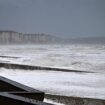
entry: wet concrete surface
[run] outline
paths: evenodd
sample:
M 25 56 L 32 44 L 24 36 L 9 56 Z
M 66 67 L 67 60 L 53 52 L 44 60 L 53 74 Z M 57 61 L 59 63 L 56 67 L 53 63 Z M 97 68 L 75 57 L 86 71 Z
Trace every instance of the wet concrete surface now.
M 9 69 L 18 69 L 31 70 L 42 70 L 55 71 L 67 72 L 71 72 L 84 73 L 94 73 L 92 72 L 86 71 L 76 70 L 66 69 L 58 68 L 44 67 L 38 66 L 24 65 L 19 64 L 7 63 L 0 63 L 0 68 L 3 67 Z

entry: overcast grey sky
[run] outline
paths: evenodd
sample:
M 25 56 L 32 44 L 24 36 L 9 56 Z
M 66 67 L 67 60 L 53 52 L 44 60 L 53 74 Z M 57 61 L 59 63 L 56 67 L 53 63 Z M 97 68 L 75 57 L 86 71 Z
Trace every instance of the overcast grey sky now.
M 44 33 L 48 34 L 61 36 L 68 37 L 96 36 L 105 36 L 105 0 L 0 0 L 0 30 L 12 30 L 25 33 Z

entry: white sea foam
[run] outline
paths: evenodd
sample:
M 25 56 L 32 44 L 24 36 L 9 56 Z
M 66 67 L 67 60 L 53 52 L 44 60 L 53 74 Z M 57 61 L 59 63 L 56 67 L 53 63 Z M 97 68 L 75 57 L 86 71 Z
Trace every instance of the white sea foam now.
M 49 71 L 33 71 L 27 70 L 29 71 L 19 70 L 9 70 L 2 68 L 0 71 L 0 75 L 3 76 L 7 77 L 11 79 L 19 82 L 32 87 L 45 92 L 48 93 L 52 94 L 56 94 L 68 96 L 73 96 L 86 97 L 95 98 L 104 99 L 105 97 L 105 74 L 101 73 L 73 73 Z
M 33 65 L 48 66 L 53 67 L 57 67 L 73 69 L 86 70 L 95 70 L 100 72 L 101 71 L 103 72 L 105 69 L 105 46 L 103 45 L 94 45 L 90 46 L 86 45 L 29 45 L 30 46 L 26 45 L 22 46 L 0 46 L 0 56 L 7 56 L 20 57 L 18 58 L 6 58 L 0 57 L 0 62 L 8 62 L 24 64 Z
M 46 92 L 46 93 L 63 95 L 68 96 L 72 96 L 87 97 L 94 98 L 105 99 L 105 46 L 103 45 L 95 45 L 91 46 L 85 45 L 32 45 L 28 46 L 0 46 L 0 62 L 20 63 L 21 64 L 36 65 L 45 66 L 56 67 L 73 69 L 90 71 L 94 71 L 96 73 L 73 73 L 49 71 L 34 71 L 26 70 L 28 71 L 20 70 L 10 70 L 3 68 L 0 69 L 0 75 L 4 76 L 17 81 L 26 85 L 28 85 L 42 91 Z M 5 56 L 10 56 L 8 57 Z M 19 57 L 17 58 L 14 57 Z

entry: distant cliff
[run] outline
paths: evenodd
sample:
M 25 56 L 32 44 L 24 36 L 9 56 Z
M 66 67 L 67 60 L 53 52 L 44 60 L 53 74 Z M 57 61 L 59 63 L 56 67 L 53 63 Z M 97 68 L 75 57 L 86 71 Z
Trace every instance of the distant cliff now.
M 25 34 L 12 31 L 0 31 L 0 44 L 47 44 L 52 43 L 53 44 L 58 43 L 62 43 L 66 42 L 66 41 L 62 39 L 55 36 L 48 35 L 44 34 Z
M 69 39 L 69 42 L 75 44 L 73 43 L 78 44 L 105 44 L 105 36 L 95 36 L 97 37 L 93 37 L 81 38 Z
M 59 37 L 54 36 L 45 34 L 25 34 L 12 31 L 0 31 L 0 44 L 59 44 L 64 43 L 69 44 L 67 43 L 72 44 L 105 44 L 105 37 L 100 36 L 96 37 L 79 38 L 71 39 L 67 38 L 69 39 L 63 39 Z

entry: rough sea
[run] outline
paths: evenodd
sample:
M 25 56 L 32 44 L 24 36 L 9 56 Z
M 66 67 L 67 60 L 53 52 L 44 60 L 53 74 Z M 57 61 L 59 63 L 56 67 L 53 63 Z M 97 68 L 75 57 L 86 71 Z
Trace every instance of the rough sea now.
M 24 84 L 39 90 L 43 91 L 47 94 L 57 95 L 66 96 L 72 96 L 83 97 L 92 98 L 105 99 L 105 45 L 99 44 L 101 45 L 97 45 L 75 44 L 69 44 L 65 45 L 64 44 L 60 45 L 1 45 L 0 48 L 0 62 L 9 63 L 21 64 L 39 66 L 61 68 L 65 68 L 71 70 L 75 70 L 88 71 L 93 73 L 86 73 L 66 72 L 56 71 L 36 70 L 25 70 L 0 68 L 0 75 L 6 77 Z M 52 103 L 51 102 L 53 101 L 45 99 L 45 101 Z

